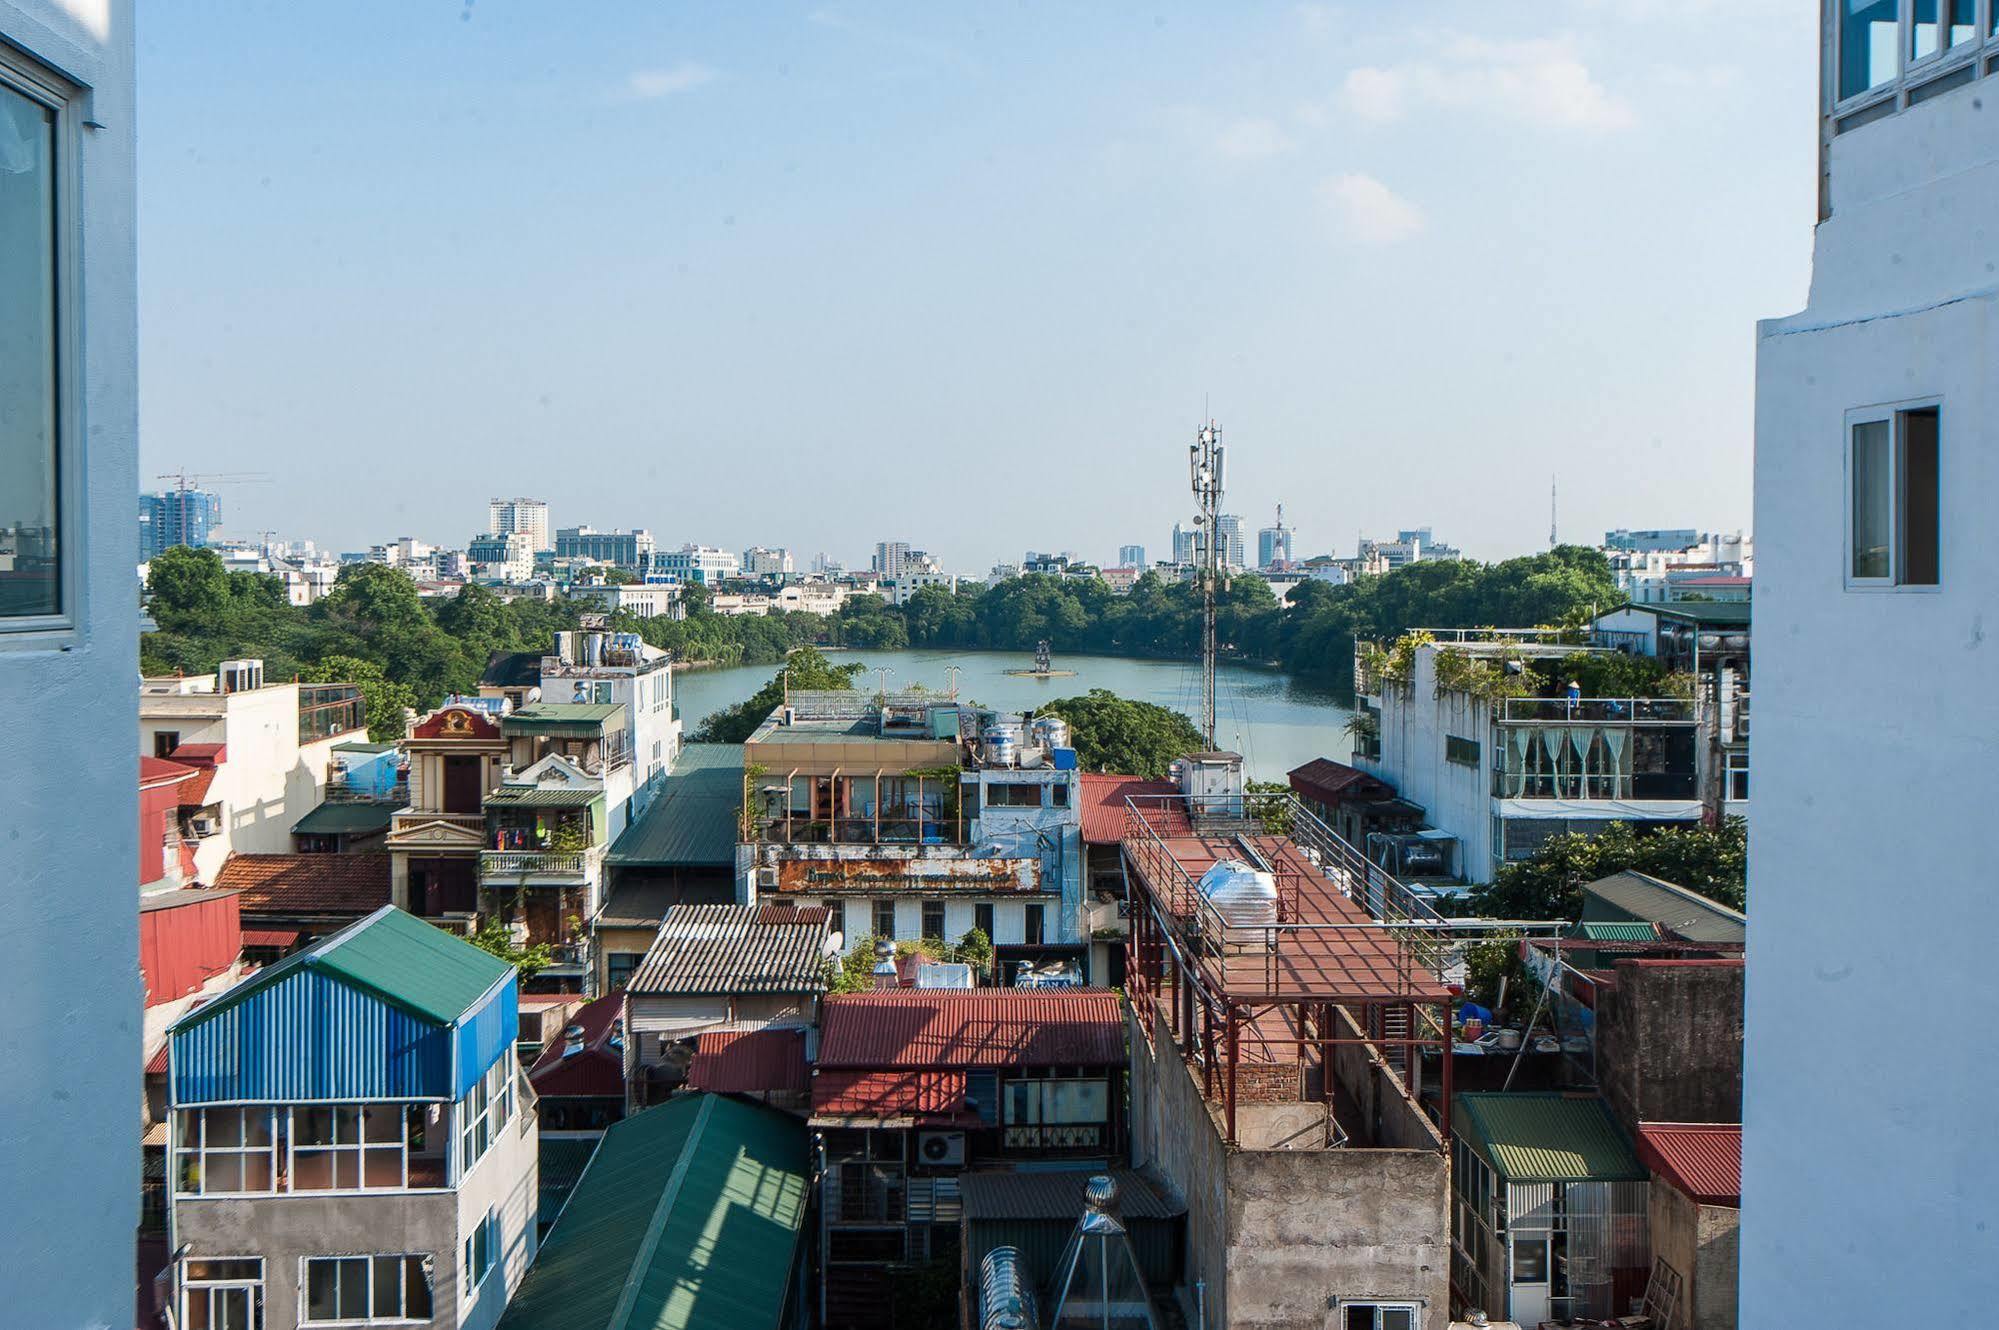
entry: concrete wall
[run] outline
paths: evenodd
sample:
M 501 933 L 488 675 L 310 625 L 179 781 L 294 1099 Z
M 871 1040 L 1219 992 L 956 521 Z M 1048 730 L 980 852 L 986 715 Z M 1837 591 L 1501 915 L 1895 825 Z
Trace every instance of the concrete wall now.
M 1648 1190 L 1648 1211 L 1653 1254 L 1671 1265 L 1684 1281 L 1681 1304 L 1671 1325 L 1660 1330 L 1735 1330 L 1737 1323 L 1738 1228 L 1741 1212 L 1733 1208 L 1699 1204 L 1657 1176 Z
M 1381 759 L 1371 761 L 1356 757 L 1355 764 L 1395 786 L 1400 796 L 1423 806 L 1429 823 L 1460 838 L 1459 868 L 1466 881 L 1487 882 L 1492 876 L 1491 706 L 1463 692 L 1436 696 L 1433 648 L 1418 649 L 1408 686 L 1384 683 L 1381 698 Z M 1446 761 L 1446 738 L 1453 735 L 1481 743 L 1481 765 L 1475 768 Z
M 1157 1007 L 1152 1013 L 1155 1043 L 1148 1044 L 1133 1014 L 1127 1020 L 1132 1059 L 1131 1118 L 1133 1163 L 1158 1168 L 1187 1202 L 1187 1289 L 1204 1280 L 1208 1324 L 1213 1327 L 1290 1327 L 1325 1330 L 1343 1298 L 1415 1299 L 1428 1306 L 1424 1326 L 1442 1326 L 1448 1313 L 1449 1181 L 1445 1155 L 1433 1149 L 1229 1149 L 1193 1073 L 1178 1057 Z
M 525 1095 L 517 1088 L 516 1114 L 467 1176 L 462 1177 L 456 1197 L 457 1249 L 450 1263 L 455 1272 L 463 1263 L 463 1240 L 489 1212 L 498 1218 L 500 1231 L 500 1262 L 467 1303 L 459 1303 L 460 1291 L 454 1281 L 453 1301 L 459 1330 L 491 1330 L 533 1258 L 537 1242 L 539 1132 L 535 1114 L 521 1102 Z M 518 1085 L 526 1086 L 525 1074 L 519 1075 Z
M 1812 299 L 1806 312 L 1759 325 L 1756 425 L 1757 645 L 1755 722 L 1757 815 L 1751 832 L 1747 1074 L 1744 1105 L 1742 1319 L 1749 1328 L 1829 1323 L 1942 1324 L 1989 1316 L 1999 1158 L 1984 1142 L 1992 1072 L 1982 1056 L 1917 1056 L 1978 1019 L 1999 912 L 1990 866 L 1999 855 L 1993 759 L 1999 719 L 1999 542 L 1990 517 L 1999 502 L 1999 343 L 1992 221 L 1999 209 L 1999 81 L 1987 77 L 1831 141 L 1831 218 L 1817 228 Z M 1849 590 L 1844 586 L 1846 411 L 1933 396 L 1941 400 L 1941 585 L 1933 590 Z M 1910 245 L 1910 235 L 1943 230 L 1964 243 Z M 1801 226 L 1813 202 L 1802 190 L 1796 200 Z
M 70 356 L 81 414 L 70 419 L 81 465 L 65 471 L 73 521 L 64 536 L 75 573 L 75 630 L 30 639 L 0 632 L 0 729 L 9 752 L 44 764 L 44 774 L 10 783 L 0 832 L 0 880 L 7 884 L 10 918 L 0 937 L 0 993 L 9 1012 L 0 1048 L 10 1072 L 0 1084 L 0 1196 L 33 1199 L 0 1212 L 0 1321 L 56 1330 L 132 1322 L 135 1227 L 138 1217 L 141 986 L 133 889 L 137 870 L 137 784 L 131 692 L 137 672 L 137 596 L 134 580 L 133 496 L 138 492 L 134 235 L 134 120 L 131 7 L 127 0 L 0 0 L 0 41 L 90 90 L 69 108 L 77 144 L 78 226 L 61 237 L 77 258 L 77 353 Z
M 1606 1098 L 1628 1132 L 1641 1121 L 1734 1123 L 1742 1120 L 1744 967 L 1738 963 L 1659 963 L 1622 961 L 1615 966 L 1616 982 L 1598 1001 L 1596 1030 L 1598 1075 Z

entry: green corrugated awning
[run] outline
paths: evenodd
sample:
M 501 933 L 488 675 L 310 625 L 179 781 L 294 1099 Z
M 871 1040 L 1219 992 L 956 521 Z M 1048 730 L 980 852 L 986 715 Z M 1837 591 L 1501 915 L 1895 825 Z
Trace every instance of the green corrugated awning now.
M 530 732 L 541 733 L 565 731 L 594 732 L 601 730 L 607 720 L 623 717 L 624 707 L 616 703 L 540 703 L 511 713 L 502 718 L 503 733 Z
M 602 789 L 568 789 L 556 787 L 521 787 L 514 789 L 504 786 L 486 796 L 486 806 L 528 808 L 583 808 L 601 802 L 604 796 Z
M 292 826 L 294 834 L 368 834 L 387 831 L 397 806 L 388 802 L 346 801 L 324 803 L 314 809 Z
M 500 1330 L 764 1330 L 785 1324 L 805 1207 L 809 1164 L 808 1134 L 799 1119 L 761 1106 L 711 1095 L 682 1096 L 610 1126 L 499 1323 Z
M 1549 1093 L 1517 1093 L 1477 1092 L 1457 1096 L 1453 1113 L 1453 1133 L 1467 1142 L 1506 1183 L 1598 1181 L 1644 1181 L 1649 1175 L 1637 1158 L 1632 1145 L 1602 1099 Z
M 1659 940 L 1658 930 L 1653 924 L 1645 922 L 1607 921 L 1584 921 L 1578 925 L 1577 936 L 1585 940 L 1627 942 L 1650 942 Z
M 711 867 L 734 866 L 742 796 L 744 747 L 730 744 L 686 744 L 682 749 L 660 792 L 640 818 L 620 835 L 608 853 L 606 863 L 623 866 Z

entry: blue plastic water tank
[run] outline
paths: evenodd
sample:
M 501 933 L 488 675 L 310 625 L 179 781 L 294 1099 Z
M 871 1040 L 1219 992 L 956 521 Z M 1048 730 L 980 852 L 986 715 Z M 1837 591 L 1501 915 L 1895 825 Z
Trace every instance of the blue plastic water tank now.
M 1076 770 L 1078 766 L 1077 753 L 1075 748 L 1061 747 L 1051 749 L 1052 765 L 1056 770 Z

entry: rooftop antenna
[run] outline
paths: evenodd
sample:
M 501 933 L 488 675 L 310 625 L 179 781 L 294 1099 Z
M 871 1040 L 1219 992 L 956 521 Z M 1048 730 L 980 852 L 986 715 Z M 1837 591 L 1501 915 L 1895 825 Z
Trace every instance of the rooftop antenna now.
M 1224 490 L 1225 452 L 1218 424 L 1211 418 L 1198 430 L 1196 441 L 1189 447 L 1190 482 L 1199 510 L 1195 518 L 1199 540 L 1197 570 L 1203 598 L 1202 644 L 1202 709 L 1200 725 L 1210 751 L 1216 743 L 1216 594 L 1220 578 L 1218 518 Z
M 1557 483 L 1555 475 L 1551 474 L 1550 509 L 1550 533 L 1549 538 L 1551 550 L 1559 545 L 1557 521 Z

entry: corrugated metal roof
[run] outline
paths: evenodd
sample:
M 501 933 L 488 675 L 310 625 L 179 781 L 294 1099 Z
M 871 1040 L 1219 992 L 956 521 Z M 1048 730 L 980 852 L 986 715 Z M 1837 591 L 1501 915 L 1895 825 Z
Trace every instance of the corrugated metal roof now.
M 679 886 L 671 882 L 623 882 L 614 888 L 594 923 L 599 927 L 640 927 L 656 929 L 671 906 L 679 902 L 683 894 Z
M 573 1190 L 599 1143 L 598 1136 L 572 1136 L 541 1132 L 538 1147 L 538 1214 L 544 1218 L 556 1215 Z
M 1584 885 L 1584 920 L 1594 922 L 1618 917 L 1660 924 L 1672 934 L 1687 941 L 1703 943 L 1740 943 L 1746 940 L 1746 916 L 1682 886 L 1633 870 L 1626 870 Z
M 601 802 L 605 797 L 602 789 L 588 789 L 529 786 L 502 786 L 484 796 L 487 806 L 581 808 Z
M 826 943 L 831 925 L 825 916 L 770 923 L 759 921 L 760 907 L 744 905 L 676 905 L 669 909 L 652 944 L 630 980 L 627 991 L 634 996 L 815 993 L 823 990 Z
M 611 1039 L 619 1024 L 624 1009 L 623 993 L 612 993 L 583 1005 L 562 1029 L 550 1033 L 529 1073 L 530 1082 L 540 1097 L 622 1097 L 625 1091 L 624 1058 L 622 1048 L 612 1046 Z M 583 1050 L 566 1056 L 567 1025 L 583 1027 Z
M 983 990 L 901 990 L 832 996 L 821 1005 L 820 1068 L 903 1069 L 990 1066 L 1111 1065 L 1124 1062 L 1124 1033 L 1118 995 L 1105 990 L 1078 989 L 1062 990 L 987 989 Z
M 609 720 L 623 718 L 624 706 L 620 703 L 538 703 L 505 715 L 501 720 L 503 732 L 536 732 L 567 727 L 600 728 Z
M 1739 1124 L 1639 1123 L 1637 1148 L 1641 1161 L 1681 1191 L 1701 1204 L 1740 1207 L 1741 1128 Z
M 743 778 L 743 746 L 732 744 L 685 744 L 661 790 L 642 816 L 621 834 L 608 852 L 606 863 L 624 866 L 734 866 Z
M 1505 1182 L 1515 1183 L 1571 1181 L 1643 1181 L 1649 1176 L 1602 1099 L 1550 1093 L 1476 1092 L 1457 1096 L 1453 1117 L 1453 1132 L 1468 1142 Z
M 1585 940 L 1604 941 L 1651 942 L 1659 940 L 1657 925 L 1648 922 L 1638 921 L 1584 921 L 1578 925 L 1578 935 Z
M 1325 758 L 1317 758 L 1287 773 L 1287 780 L 1293 790 L 1306 797 L 1328 805 L 1338 804 L 1350 798 L 1372 801 L 1394 798 L 1394 789 L 1370 774 L 1349 765 Z
M 292 826 L 293 834 L 369 834 L 387 830 L 398 805 L 390 802 L 356 800 L 321 803 Z
M 1124 775 L 1085 772 L 1080 775 L 1080 811 L 1082 838 L 1086 844 L 1118 844 L 1124 836 L 1126 817 L 1126 800 L 1131 797 L 1169 795 L 1178 793 L 1177 786 L 1167 781 L 1155 781 Z
M 882 1118 L 953 1115 L 967 1110 L 967 1075 L 960 1071 L 863 1071 L 822 1069 L 812 1077 L 814 1116 Z
M 726 1093 L 799 1093 L 809 1088 L 804 1030 L 765 1029 L 741 1031 L 710 1031 L 697 1036 L 696 1051 L 686 1074 L 689 1089 Z
M 684 1096 L 611 1125 L 499 1323 L 500 1330 L 768 1330 L 785 1324 L 808 1187 L 808 1136 L 803 1124 L 783 1113 L 713 1095 Z
M 1083 1192 L 1092 1176 L 1108 1175 L 1118 1187 L 1116 1210 L 1120 1217 L 1132 1219 L 1169 1219 L 1185 1213 L 1186 1206 L 1164 1193 L 1146 1175 L 1131 1169 L 1031 1172 L 975 1172 L 961 1175 L 959 1186 L 966 1220 L 1080 1219 L 1084 1211 Z

